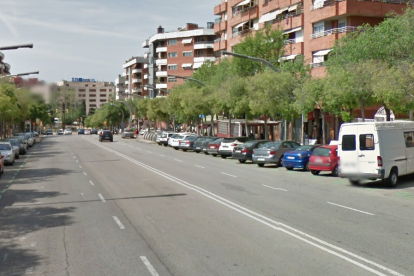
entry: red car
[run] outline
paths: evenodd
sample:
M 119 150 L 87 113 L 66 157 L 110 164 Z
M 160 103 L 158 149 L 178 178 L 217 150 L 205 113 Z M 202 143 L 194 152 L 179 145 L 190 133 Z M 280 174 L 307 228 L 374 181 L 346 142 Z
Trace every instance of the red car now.
M 3 155 L 1 153 L 0 151 L 0 178 L 2 173 L 3 175 L 4 171 L 4 160 L 5 160 Z
M 324 146 L 321 146 L 315 149 L 310 157 L 308 166 L 310 170 L 313 175 L 318 175 L 322 171 L 331 171 L 333 176 L 338 176 L 338 156 L 337 152 L 338 146 L 336 145 L 328 145 Z

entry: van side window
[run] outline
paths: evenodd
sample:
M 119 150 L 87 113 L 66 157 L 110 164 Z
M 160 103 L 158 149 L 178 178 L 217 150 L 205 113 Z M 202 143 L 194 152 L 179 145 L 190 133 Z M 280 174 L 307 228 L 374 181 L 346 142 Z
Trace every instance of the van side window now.
M 359 137 L 360 146 L 360 150 L 374 150 L 375 148 L 374 142 L 374 138 L 373 134 L 361 134 Z
M 404 132 L 404 137 L 406 145 L 407 148 L 412 147 L 414 147 L 413 139 L 414 135 L 414 132 Z
M 356 136 L 354 135 L 343 135 L 342 138 L 342 150 L 345 151 L 352 151 L 356 150 Z

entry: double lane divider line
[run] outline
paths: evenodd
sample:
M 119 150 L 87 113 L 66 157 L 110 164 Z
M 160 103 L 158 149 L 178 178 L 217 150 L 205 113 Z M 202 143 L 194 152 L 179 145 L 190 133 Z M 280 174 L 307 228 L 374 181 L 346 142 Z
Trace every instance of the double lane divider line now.
M 129 161 L 158 175 L 170 180 L 175 183 L 201 194 L 210 199 L 237 212 L 277 231 L 282 232 L 301 241 L 350 263 L 374 274 L 380 276 L 385 276 L 383 272 L 387 272 L 393 275 L 399 276 L 403 276 L 403 274 L 356 254 L 311 235 L 297 229 L 281 222 L 274 220 L 235 203 L 211 192 L 195 185 L 187 182 L 134 159 L 128 156 L 95 142 L 90 142 L 102 148 Z M 367 264 L 375 267 L 377 269 L 374 269 L 366 265 Z
M 333 205 L 347 209 L 362 213 L 369 215 L 370 215 L 374 216 L 375 214 L 370 213 L 356 209 L 349 207 L 345 206 L 330 202 L 326 202 L 329 204 Z
M 159 276 L 159 275 L 155 269 L 148 260 L 145 256 L 140 256 L 141 259 L 144 264 L 147 268 L 149 272 L 150 272 L 152 276 Z
M 118 216 L 113 216 L 113 218 L 121 230 L 124 230 L 125 228 L 123 224 L 121 222 L 117 217 Z

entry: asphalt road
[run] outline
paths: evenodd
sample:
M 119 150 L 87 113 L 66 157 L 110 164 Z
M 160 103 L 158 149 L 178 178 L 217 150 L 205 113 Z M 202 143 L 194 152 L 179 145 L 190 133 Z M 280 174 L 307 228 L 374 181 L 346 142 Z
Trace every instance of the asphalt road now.
M 234 160 L 181 151 L 116 136 L 113 143 L 100 143 L 96 136 L 47 136 L 13 166 L 8 166 L 0 182 L 0 187 L 11 185 L 3 191 L 0 203 L 0 275 L 261 275 L 414 275 L 413 253 L 414 197 L 414 176 L 405 177 L 396 189 L 389 189 L 379 181 L 356 187 L 349 185 L 347 181 L 324 174 L 313 176 L 309 172 L 291 171 L 271 166 L 260 168 L 253 164 L 240 164 Z

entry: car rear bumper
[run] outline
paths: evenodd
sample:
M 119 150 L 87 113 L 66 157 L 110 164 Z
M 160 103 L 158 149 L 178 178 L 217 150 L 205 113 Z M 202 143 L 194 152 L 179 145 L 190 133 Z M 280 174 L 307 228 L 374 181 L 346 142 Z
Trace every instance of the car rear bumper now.
M 242 160 L 252 160 L 252 157 L 247 155 L 247 154 L 236 153 L 232 153 L 232 157 L 233 159 Z
M 232 150 L 220 150 L 218 151 L 221 156 L 232 156 Z
M 219 153 L 218 149 L 213 149 L 207 148 L 206 152 L 210 154 L 219 154 Z
M 370 179 L 368 180 L 384 179 L 385 177 L 385 170 L 383 169 L 378 169 L 377 173 L 345 173 L 341 172 L 340 167 L 338 170 L 338 176 L 342 178 L 357 179 Z
M 268 157 L 262 156 L 253 156 L 252 159 L 253 162 L 256 163 L 266 164 L 267 163 L 277 163 L 278 161 L 275 157 L 275 156 Z
M 331 163 L 319 163 L 309 162 L 309 164 L 308 166 L 310 170 L 323 171 L 333 171 L 336 165 L 337 164 Z
M 306 161 L 304 160 L 297 160 L 283 159 L 283 165 L 284 167 L 293 168 L 304 168 Z
M 178 148 L 181 149 L 193 150 L 193 148 L 189 145 L 187 146 L 179 145 Z

